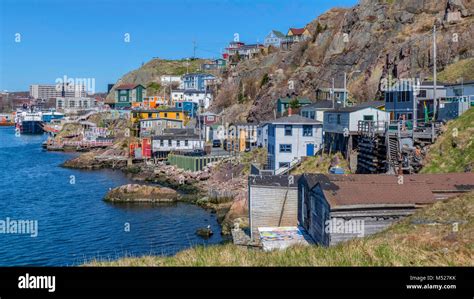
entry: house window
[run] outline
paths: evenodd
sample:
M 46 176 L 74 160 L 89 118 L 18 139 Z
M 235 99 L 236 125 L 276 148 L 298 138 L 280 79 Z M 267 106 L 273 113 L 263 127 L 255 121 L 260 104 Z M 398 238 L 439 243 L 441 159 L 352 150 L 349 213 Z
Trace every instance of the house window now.
M 280 144 L 280 153 L 291 153 L 292 151 L 292 145 L 290 144 Z
M 172 139 L 168 140 L 168 146 L 171 147 L 172 145 L 172 140 L 170 140 Z
M 180 147 L 180 140 L 177 140 L 176 143 L 177 147 Z
M 292 136 L 292 125 L 285 125 L 285 136 Z
M 303 125 L 303 136 L 308 137 L 313 136 L 313 127 L 310 125 Z
M 372 115 L 364 115 L 363 118 L 364 121 L 372 121 L 374 120 L 374 116 Z
M 176 113 L 176 119 L 179 119 L 180 117 L 180 113 Z
M 164 113 L 164 118 L 167 118 L 168 117 L 167 113 Z
M 160 147 L 164 147 L 164 140 L 160 140 Z
M 189 143 L 188 140 L 185 140 L 185 146 L 187 147 Z
M 286 167 L 286 168 L 290 167 L 290 163 L 288 162 L 280 162 L 279 164 L 279 168 Z
M 427 96 L 427 91 L 425 90 L 420 90 L 418 94 L 418 97 L 426 98 Z

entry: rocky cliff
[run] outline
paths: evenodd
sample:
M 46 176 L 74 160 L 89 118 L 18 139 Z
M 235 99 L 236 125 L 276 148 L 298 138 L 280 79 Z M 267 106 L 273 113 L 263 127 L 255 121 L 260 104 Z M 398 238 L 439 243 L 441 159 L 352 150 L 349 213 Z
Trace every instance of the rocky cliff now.
M 273 118 L 276 100 L 280 97 L 293 96 L 301 96 L 315 99 L 315 89 L 325 87 L 331 87 L 333 78 L 337 87 L 342 88 L 344 72 L 347 73 L 349 91 L 352 99 L 359 102 L 371 100 L 380 96 L 379 87 L 382 77 L 429 79 L 432 75 L 433 61 L 432 53 L 433 25 L 437 24 L 438 67 L 440 71 L 452 64 L 467 65 L 463 61 L 474 56 L 474 2 L 469 0 L 378 0 L 361 0 L 359 4 L 350 9 L 335 8 L 322 15 L 308 25 L 313 37 L 308 41 L 297 44 L 289 51 L 276 51 L 268 55 L 239 63 L 224 79 L 219 93 L 212 107 L 215 112 L 223 112 L 226 120 L 262 121 Z M 472 76 L 473 72 L 466 70 L 466 77 Z M 462 74 L 464 70 L 457 70 Z

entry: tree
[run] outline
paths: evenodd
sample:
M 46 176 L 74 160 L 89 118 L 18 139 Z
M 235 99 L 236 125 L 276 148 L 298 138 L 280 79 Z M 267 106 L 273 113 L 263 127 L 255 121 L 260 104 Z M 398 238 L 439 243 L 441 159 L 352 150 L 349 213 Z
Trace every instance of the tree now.
M 300 103 L 299 103 L 298 99 L 294 98 L 296 99 L 291 100 L 289 104 L 289 107 L 293 109 L 296 109 L 300 107 Z

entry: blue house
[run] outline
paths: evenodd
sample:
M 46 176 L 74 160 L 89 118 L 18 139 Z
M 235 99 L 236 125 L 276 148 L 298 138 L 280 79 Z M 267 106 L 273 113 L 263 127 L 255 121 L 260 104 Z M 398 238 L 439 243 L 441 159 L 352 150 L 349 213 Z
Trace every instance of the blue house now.
M 396 84 L 388 88 L 390 89 L 384 93 L 385 105 L 385 111 L 390 112 L 390 120 L 396 120 L 403 119 L 412 121 L 414 113 L 414 101 L 415 87 L 416 87 L 416 99 L 417 119 L 422 121 L 425 117 L 424 114 L 425 108 L 428 112 L 428 117 L 432 117 L 433 112 L 434 86 L 433 82 L 424 82 L 417 86 L 414 86 L 413 82 L 401 80 Z M 438 100 L 446 97 L 446 88 L 442 83 L 438 83 L 436 93 Z
M 280 31 L 272 30 L 265 38 L 264 44 L 265 46 L 266 47 L 272 46 L 280 49 L 282 42 L 285 42 L 286 36 L 282 33 Z
M 185 75 L 184 74 L 183 79 L 184 89 L 186 90 L 207 91 L 208 81 L 216 79 L 214 78 L 216 77 L 210 74 L 202 73 L 190 73 Z
M 447 97 L 469 96 L 474 96 L 474 81 L 467 81 L 465 82 L 458 83 L 452 84 L 446 84 L 447 93 Z
M 198 105 L 196 102 L 184 101 L 180 102 L 176 102 L 175 104 L 175 108 L 177 109 L 181 109 L 187 113 L 191 118 L 193 118 L 195 117 L 197 113 Z

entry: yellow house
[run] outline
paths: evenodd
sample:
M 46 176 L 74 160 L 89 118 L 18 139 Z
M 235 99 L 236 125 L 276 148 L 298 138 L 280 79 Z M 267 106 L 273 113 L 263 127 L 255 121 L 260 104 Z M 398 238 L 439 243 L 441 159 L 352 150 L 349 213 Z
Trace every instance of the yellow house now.
M 159 116 L 159 111 L 157 110 L 133 110 L 131 113 L 131 120 L 133 124 L 135 124 L 144 119 L 158 118 Z
M 288 30 L 287 37 L 291 37 L 289 38 L 293 41 L 291 42 L 298 42 L 306 40 L 310 38 L 311 36 L 311 34 L 307 28 L 306 27 L 304 28 L 291 28 Z
M 159 110 L 159 118 L 173 120 L 177 120 L 186 121 L 188 118 L 186 112 L 181 109 L 172 108 L 168 108 L 170 109 Z
M 137 123 L 141 120 L 146 119 L 153 119 L 158 118 L 172 120 L 177 120 L 185 122 L 188 118 L 185 111 L 180 109 L 170 108 L 169 109 L 159 110 L 133 110 L 131 113 L 131 120 L 133 124 Z

